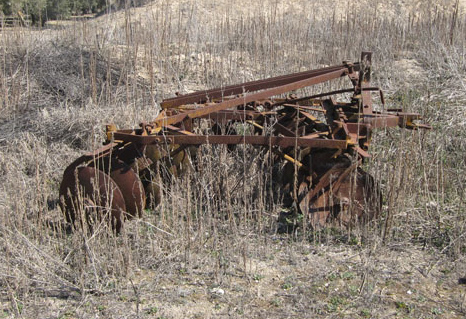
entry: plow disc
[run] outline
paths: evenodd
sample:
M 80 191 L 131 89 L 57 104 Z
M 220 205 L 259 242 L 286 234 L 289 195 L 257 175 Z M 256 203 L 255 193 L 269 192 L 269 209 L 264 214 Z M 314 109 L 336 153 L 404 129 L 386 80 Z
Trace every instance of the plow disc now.
M 109 172 L 110 179 L 117 185 L 123 196 L 126 208 L 126 212 L 132 217 L 142 217 L 142 212 L 145 207 L 145 197 L 146 199 L 144 188 L 138 175 L 134 172 L 132 168 L 120 160 L 116 160 L 112 163 L 108 163 L 108 166 L 102 167 L 105 172 Z
M 126 218 L 141 217 L 144 208 L 157 206 L 161 201 L 163 185 L 171 178 L 182 176 L 192 165 L 190 158 L 193 150 L 204 144 L 224 144 L 232 152 L 237 144 L 266 148 L 272 152 L 274 163 L 286 162 L 274 180 L 281 186 L 284 206 L 297 207 L 298 213 L 304 215 L 313 229 L 319 229 L 331 223 L 346 227 L 366 222 L 377 216 L 381 207 L 381 194 L 377 183 L 372 176 L 361 168 L 361 164 L 368 159 L 372 129 L 400 126 L 409 129 L 429 128 L 428 125 L 416 123 L 422 118 L 417 114 L 403 113 L 401 109 L 385 110 L 383 96 L 379 88 L 370 86 L 371 52 L 363 52 L 359 62 L 345 62 L 340 65 L 210 90 L 201 91 L 164 100 L 161 104 L 162 110 L 154 120 L 141 123 L 139 128 L 118 130 L 114 125 L 107 125 L 107 140 L 105 146 L 76 160 L 65 171 L 60 189 L 61 207 L 68 221 L 74 223 L 84 217 L 88 221 L 107 220 L 118 233 Z M 295 93 L 306 87 L 341 78 L 348 78 L 348 88 L 309 96 L 299 96 Z M 380 93 L 383 110 L 373 110 L 372 92 Z M 91 211 L 99 217 L 89 218 Z
M 60 193 L 62 209 L 67 213 L 65 215 L 68 221 L 72 223 L 86 221 L 91 225 L 106 217 L 110 221 L 112 226 L 117 232 L 122 228 L 123 216 L 126 211 L 125 199 L 120 189 L 115 181 L 108 175 L 98 169 L 91 167 L 80 167 L 73 171 L 70 170 L 64 177 L 60 189 Z
M 354 226 L 358 223 L 364 223 L 374 218 L 378 213 L 381 207 L 380 191 L 374 183 L 374 179 L 371 175 L 359 168 L 351 166 L 347 168 L 333 168 L 329 170 L 313 188 L 309 190 L 307 183 L 302 183 L 300 187 L 300 193 L 299 204 L 300 212 L 308 216 L 310 224 L 313 229 L 319 229 L 324 227 L 330 223 L 346 227 Z

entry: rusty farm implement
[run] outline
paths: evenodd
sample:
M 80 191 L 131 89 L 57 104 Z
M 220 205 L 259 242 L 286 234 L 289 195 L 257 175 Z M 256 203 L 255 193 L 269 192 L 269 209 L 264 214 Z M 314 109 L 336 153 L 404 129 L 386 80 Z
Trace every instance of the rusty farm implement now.
M 159 204 L 161 194 L 160 179 L 161 167 L 172 176 L 182 176 L 185 169 L 190 166 L 191 150 L 205 144 L 223 144 L 232 149 L 239 144 L 261 146 L 273 154 L 274 162 L 281 163 L 276 179 L 283 194 L 285 205 L 294 205 L 296 211 L 303 215 L 310 226 L 315 229 L 324 226 L 330 221 L 337 221 L 343 226 L 375 217 L 381 206 L 380 191 L 373 177 L 361 168 L 362 162 L 367 158 L 373 129 L 399 126 L 408 129 L 429 128 L 416 122 L 421 118 L 418 114 L 406 113 L 399 109 L 373 110 L 372 93 L 379 93 L 382 105 L 384 102 L 382 91 L 370 85 L 371 52 L 363 52 L 359 62 L 347 62 L 334 66 L 209 90 L 200 91 L 167 99 L 161 103 L 162 110 L 154 120 L 140 123 L 140 128 L 119 130 L 113 125 L 107 125 L 107 140 L 102 148 L 80 157 L 66 168 L 60 188 L 60 203 L 67 220 L 72 223 L 107 216 L 115 230 L 119 231 L 125 219 L 141 215 L 145 208 Z M 348 80 L 346 89 L 304 96 L 296 96 L 304 88 L 342 78 Z

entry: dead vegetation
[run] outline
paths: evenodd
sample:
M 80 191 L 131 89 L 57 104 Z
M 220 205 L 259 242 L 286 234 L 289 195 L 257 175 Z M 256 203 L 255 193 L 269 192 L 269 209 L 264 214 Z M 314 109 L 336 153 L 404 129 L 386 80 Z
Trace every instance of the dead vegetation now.
M 465 214 L 466 88 L 465 11 L 453 9 L 456 1 L 402 6 L 397 0 L 389 3 L 363 1 L 345 10 L 324 1 L 268 2 L 263 6 L 206 0 L 201 3 L 192 1 L 155 1 L 142 9 L 122 11 L 59 30 L 3 29 L 0 33 L 0 178 L 0 317 L 77 318 L 214 318 L 223 317 L 276 318 L 291 317 L 314 318 L 464 318 L 466 290 L 456 282 L 465 275 Z M 379 181 L 384 195 L 382 216 L 375 223 L 346 232 L 331 228 L 305 236 L 299 233 L 276 234 L 276 219 L 281 210 L 278 198 L 270 198 L 272 183 L 260 152 L 251 147 L 231 153 L 224 148 L 207 147 L 202 150 L 201 170 L 169 182 L 160 207 L 145 211 L 143 218 L 129 222 L 120 236 L 113 236 L 104 226 L 93 233 L 70 232 L 57 205 L 58 189 L 64 167 L 83 152 L 100 147 L 104 123 L 113 122 L 122 127 L 134 127 L 142 120 L 155 118 L 160 100 L 174 94 L 315 68 L 358 57 L 362 49 L 374 51 L 374 83 L 384 89 L 388 106 L 421 113 L 435 128 L 431 131 L 378 131 L 373 138 L 372 159 L 366 167 Z

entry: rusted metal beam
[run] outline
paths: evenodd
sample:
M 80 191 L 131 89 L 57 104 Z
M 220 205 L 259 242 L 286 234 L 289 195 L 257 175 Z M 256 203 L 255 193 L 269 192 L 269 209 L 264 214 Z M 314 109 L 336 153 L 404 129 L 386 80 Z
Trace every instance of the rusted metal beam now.
M 330 73 L 337 70 L 344 69 L 348 70 L 350 68 L 346 65 L 340 65 L 338 66 L 334 66 L 282 76 L 275 77 L 267 79 L 248 82 L 237 85 L 227 86 L 223 88 L 218 88 L 210 90 L 200 91 L 172 98 L 166 99 L 161 103 L 161 108 L 174 108 L 186 104 L 199 103 L 201 104 L 214 99 L 220 98 L 228 96 L 248 93 L 254 91 L 268 89 L 292 83 Z M 356 71 L 359 70 L 359 63 L 355 63 L 352 68 Z
M 365 114 L 372 114 L 373 110 L 372 103 L 372 98 L 370 90 L 365 90 L 370 87 L 371 72 L 372 58 L 372 52 L 362 52 L 361 57 L 361 65 L 362 67 L 360 73 L 360 87 L 362 100 L 361 102 L 362 112 Z
M 364 124 L 369 124 L 373 129 L 376 128 L 395 127 L 399 125 L 400 121 L 400 117 L 395 115 L 390 115 L 386 114 L 382 115 L 376 114 L 373 114 L 369 115 L 365 115 L 364 118 Z
M 239 135 L 150 135 L 146 136 L 136 135 L 118 131 L 113 133 L 115 139 L 121 140 L 138 144 L 145 145 L 157 143 L 180 144 L 198 145 L 207 144 L 245 144 L 270 146 L 291 147 L 299 146 L 300 147 L 323 148 L 338 149 L 346 149 L 348 144 L 346 140 L 339 140 L 316 138 L 315 139 L 295 137 L 267 136 L 255 136 L 247 135 L 243 136 Z
M 261 112 L 246 110 L 221 110 L 223 111 L 213 112 L 199 117 L 202 118 L 206 118 L 211 119 L 216 122 L 224 122 L 233 120 L 234 121 L 240 121 L 253 120 L 261 116 L 275 114 L 275 112 Z

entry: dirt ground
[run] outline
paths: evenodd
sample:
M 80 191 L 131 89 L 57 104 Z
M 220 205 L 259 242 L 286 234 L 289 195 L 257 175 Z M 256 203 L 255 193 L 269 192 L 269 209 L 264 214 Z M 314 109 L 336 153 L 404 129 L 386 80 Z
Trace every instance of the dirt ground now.
M 53 318 L 464 318 L 466 287 L 458 284 L 458 279 L 466 274 L 465 259 L 461 258 L 453 262 L 448 258 L 439 258 L 437 253 L 421 247 L 400 245 L 364 247 L 360 245 L 336 244 L 314 245 L 292 242 L 278 236 L 262 239 L 250 234 L 244 255 L 230 255 L 221 261 L 205 252 L 192 255 L 187 263 L 171 259 L 169 269 L 162 263 L 152 269 L 132 269 L 127 279 L 109 282 L 103 291 L 90 291 L 85 294 L 66 287 L 36 292 L 28 297 L 31 301 L 22 317 Z M 2 302 L 3 318 L 11 317 L 9 302 Z M 215 263 L 222 263 L 217 268 Z

